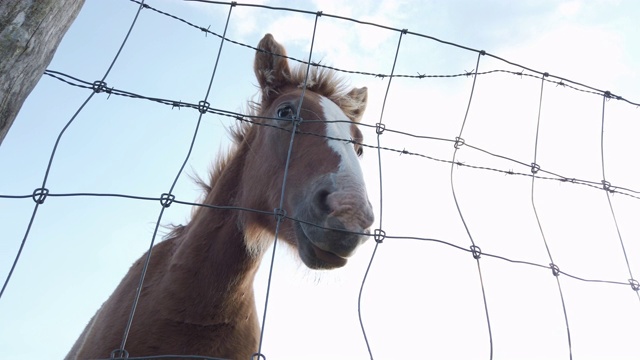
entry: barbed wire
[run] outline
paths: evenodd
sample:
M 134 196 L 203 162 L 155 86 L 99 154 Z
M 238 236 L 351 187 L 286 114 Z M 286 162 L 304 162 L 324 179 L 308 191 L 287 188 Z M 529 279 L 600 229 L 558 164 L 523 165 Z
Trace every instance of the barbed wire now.
M 493 157 L 498 158 L 529 169 L 530 173 L 517 172 L 510 169 L 506 170 L 464 163 L 465 162 L 442 159 L 409 150 L 405 148 L 401 149 L 356 142 L 352 139 L 343 139 L 330 137 L 325 135 L 306 132 L 298 130 L 301 134 L 323 137 L 332 140 L 348 142 L 375 150 L 379 149 L 401 155 L 414 156 L 438 162 L 446 163 L 478 170 L 485 170 L 504 174 L 531 177 L 534 171 L 538 174 L 547 174 L 548 176 L 537 175 L 537 179 L 558 181 L 565 183 L 581 185 L 615 194 L 619 194 L 640 200 L 640 191 L 627 187 L 608 184 L 605 188 L 600 180 L 586 180 L 568 176 L 516 159 L 489 151 L 473 145 L 460 138 L 456 140 L 410 133 L 386 127 L 384 131 L 414 138 L 451 143 L 453 146 L 466 147 Z M 44 74 L 72 86 L 87 89 L 99 93 L 150 101 L 176 108 L 185 108 L 200 111 L 262 126 L 278 128 L 283 131 L 292 131 L 290 129 L 260 122 L 256 120 L 265 119 L 285 122 L 289 120 L 236 112 L 209 106 L 205 108 L 202 104 L 162 98 L 146 96 L 108 86 L 103 82 L 89 82 L 58 71 L 50 70 L 45 70 Z M 377 125 L 359 123 L 357 126 L 375 129 Z M 334 120 L 328 122 L 345 122 L 349 120 Z M 309 123 L 316 120 L 304 120 Z M 485 75 L 496 72 L 486 72 Z
M 107 86 L 106 79 L 128 38 L 127 34 L 111 64 L 100 81 L 88 82 L 57 71 L 46 70 L 44 74 L 72 86 L 91 90 L 90 94 L 59 134 L 51 154 L 41 187 L 35 189 L 32 194 L 0 194 L 0 198 L 19 200 L 31 198 L 36 204 L 15 261 L 0 293 L 1 297 L 17 263 L 39 206 L 49 197 L 107 197 L 124 198 L 137 201 L 157 201 L 162 205 L 151 241 L 146 261 L 148 263 L 164 210 L 174 203 L 186 206 L 260 213 L 268 216 L 275 213 L 239 207 L 189 202 L 176 199 L 172 192 L 189 158 L 204 114 L 223 116 L 258 126 L 267 126 L 291 132 L 291 144 L 297 135 L 319 136 L 334 141 L 349 142 L 377 150 L 380 180 L 380 211 L 379 226 L 373 234 L 353 233 L 374 238 L 376 244 L 367 272 L 371 266 L 377 247 L 385 240 L 410 240 L 430 242 L 451 247 L 472 255 L 478 265 L 481 284 L 480 258 L 485 257 L 541 269 L 549 270 L 556 279 L 560 290 L 559 275 L 564 275 L 571 279 L 583 282 L 630 286 L 640 300 L 640 286 L 634 278 L 625 252 L 630 279 L 626 282 L 615 280 L 591 279 L 561 271 L 554 262 L 543 235 L 551 263 L 547 265 L 525 260 L 515 259 L 482 251 L 475 243 L 465 223 L 471 246 L 466 248 L 446 240 L 407 235 L 387 234 L 382 229 L 382 178 L 381 151 L 395 152 L 401 155 L 413 156 L 451 165 L 451 187 L 455 197 L 453 174 L 456 166 L 511 175 L 531 177 L 532 183 L 532 204 L 535 213 L 533 198 L 533 183 L 537 180 L 550 180 L 585 186 L 605 191 L 611 206 L 610 194 L 619 194 L 640 200 L 640 191 L 611 185 L 604 179 L 604 156 L 603 161 L 603 181 L 593 181 L 570 178 L 539 167 L 534 159 L 532 164 L 467 144 L 462 137 L 463 122 L 459 135 L 455 140 L 415 134 L 387 128 L 383 125 L 384 103 L 380 116 L 380 122 L 375 125 L 358 124 L 362 126 L 375 128 L 377 136 L 377 145 L 356 142 L 352 139 L 342 139 L 302 131 L 295 125 L 291 128 L 277 126 L 257 121 L 266 117 L 244 114 L 210 107 L 206 100 L 217 69 L 217 61 L 214 67 L 204 100 L 194 103 L 145 96 Z M 192 109 L 199 112 L 198 123 L 194 130 L 190 147 L 169 191 L 156 197 L 109 193 L 51 193 L 46 186 L 47 180 L 58 145 L 65 131 L 92 97 L 100 93 L 137 99 L 151 101 L 167 106 Z M 325 16 L 377 27 L 399 32 L 400 36 L 396 53 L 397 58 L 402 37 L 409 34 L 478 53 L 478 62 L 475 70 L 454 74 L 394 74 L 395 63 L 389 75 L 341 69 L 311 62 L 312 47 L 307 61 L 284 56 L 290 60 L 304 64 L 321 67 L 344 73 L 365 75 L 388 80 L 387 95 L 393 78 L 403 78 L 416 79 L 473 77 L 475 83 L 478 76 L 505 74 L 542 80 L 542 86 L 546 83 L 585 93 L 602 96 L 606 100 L 619 100 L 636 106 L 640 104 L 611 93 L 564 78 L 528 68 L 506 60 L 481 50 L 477 50 L 430 36 L 336 15 L 286 8 L 261 5 L 199 0 L 189 0 L 213 4 L 229 5 L 228 25 L 232 7 L 247 6 L 280 11 L 292 11 L 313 15 L 317 18 Z M 381 146 L 381 136 L 385 131 L 421 139 L 451 143 L 454 147 L 452 160 L 441 159 L 405 149 Z M 465 163 L 457 159 L 456 152 L 464 147 L 528 168 L 530 173 L 521 172 Z M 218 34 L 181 18 L 149 6 L 142 1 L 129 0 L 140 5 L 129 30 L 129 34 L 141 10 L 146 8 L 221 39 L 218 57 L 222 51 L 222 45 L 227 42 L 259 51 L 264 50 L 227 38 L 226 33 Z M 523 69 L 519 72 L 500 69 L 477 72 L 481 56 L 488 56 Z M 132 359 L 160 359 L 173 358 L 214 360 L 219 358 L 182 355 L 161 355 L 144 357 L 121 357 Z M 280 214 L 277 218 L 278 225 L 285 220 L 294 221 L 327 230 L 349 232 L 342 229 L 334 229 Z M 490 339 L 491 358 L 493 354 L 490 319 L 484 285 L 482 290 Z M 119 352 L 124 355 L 128 330 L 133 320 L 135 306 L 134 302 Z M 267 291 L 260 341 L 260 347 L 256 355 L 264 357 L 260 352 L 269 296 Z M 571 344 L 566 309 L 563 300 L 563 306 L 570 348 Z M 363 324 L 360 319 L 369 354 L 373 358 Z M 281 199 L 281 209 L 287 178 L 285 170 Z M 144 280 L 146 264 L 140 279 L 140 289 Z M 456 201 L 461 219 L 464 223 L 462 212 Z M 274 246 L 271 264 L 272 270 L 275 252 Z M 360 303 L 361 289 L 358 304 L 360 315 Z M 538 224 L 542 233 L 542 227 L 538 218 Z M 287 157 L 291 156 L 291 145 Z M 611 212 L 616 220 L 612 205 Z M 279 233 L 276 226 L 276 240 Z M 362 287 L 367 279 L 365 274 Z M 345 119 L 331 122 L 349 121 Z M 604 109 L 603 105 L 603 127 L 604 123 Z M 469 104 L 473 94 L 472 89 Z
M 353 18 L 330 14 L 320 11 L 316 12 L 286 7 L 277 7 L 259 4 L 203 0 L 184 0 L 186 1 L 231 6 L 260 8 L 270 10 L 292 12 L 316 16 L 323 16 L 352 22 L 362 25 L 368 25 L 405 34 L 432 40 L 440 43 L 491 57 L 522 70 L 518 72 L 506 70 L 495 70 L 483 73 L 476 73 L 479 75 L 494 72 L 502 72 L 527 77 L 537 78 L 570 89 L 595 95 L 606 95 L 612 99 L 623 101 L 631 105 L 640 106 L 640 101 L 632 101 L 607 90 L 602 90 L 579 82 L 527 67 L 482 50 L 475 49 L 459 44 L 443 40 L 429 35 L 413 32 L 406 29 L 395 28 L 371 22 L 361 21 Z M 281 54 L 271 54 L 302 64 L 316 66 L 347 74 L 364 75 L 383 79 L 389 77 L 416 79 L 468 77 L 476 74 L 475 70 L 454 74 L 389 74 L 376 73 L 338 68 Z M 196 25 L 182 18 L 155 8 L 145 3 L 144 8 L 173 19 L 200 31 L 214 36 L 239 46 L 256 51 L 269 53 L 268 51 L 231 39 L 212 31 L 207 27 Z M 129 0 L 129 1 L 140 4 L 140 0 Z M 525 70 L 532 73 L 524 73 Z

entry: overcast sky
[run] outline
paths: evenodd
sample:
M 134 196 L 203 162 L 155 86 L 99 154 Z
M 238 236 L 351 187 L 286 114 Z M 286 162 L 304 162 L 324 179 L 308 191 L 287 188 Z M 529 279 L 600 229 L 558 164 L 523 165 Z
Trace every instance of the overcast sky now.
M 426 35 L 486 52 L 520 65 L 611 92 L 633 102 L 640 103 L 640 2 L 630 1 L 315 1 L 262 1 L 265 5 L 295 8 L 348 17 Z M 0 303 L 0 347 L 6 359 L 62 358 L 96 310 L 149 245 L 160 209 L 158 202 L 106 197 L 49 197 L 39 208 L 20 261 Z M 468 145 L 526 164 L 536 161 L 542 169 L 570 178 L 601 182 L 603 152 L 607 180 L 614 186 L 640 191 L 640 173 L 635 165 L 640 148 L 640 109 L 617 99 L 605 102 L 605 137 L 601 151 L 603 97 L 548 82 L 544 85 L 536 150 L 541 79 L 501 72 L 478 76 L 462 137 Z M 374 359 L 490 359 L 491 349 L 477 263 L 470 254 L 437 241 L 387 238 L 377 249 L 364 289 L 360 308 Z M 90 192 L 157 197 L 169 189 L 187 153 L 199 112 L 125 97 L 96 94 L 64 134 L 54 158 L 46 187 L 55 194 Z M 369 359 L 358 317 L 358 292 L 376 243 L 369 241 L 343 269 L 331 272 L 307 271 L 284 246 L 277 251 L 263 350 L 268 359 Z M 424 156 L 381 150 L 380 168 L 376 149 L 366 149 L 362 164 L 376 217 L 375 227 L 393 236 L 435 239 L 467 249 L 472 244 L 452 197 L 450 163 L 454 149 L 450 141 L 414 138 L 387 131 L 379 138 L 383 147 Z M 640 198 L 614 193 L 611 198 L 617 222 L 616 228 L 605 192 L 593 187 L 536 178 L 534 200 L 552 259 L 563 272 L 587 279 L 627 282 L 630 276 L 621 245 L 621 237 L 633 275 L 640 279 Z M 547 266 L 550 261 L 531 203 L 531 178 L 507 172 L 530 174 L 530 167 L 463 146 L 455 160 L 470 166 L 455 166 L 453 180 L 459 206 L 474 242 L 486 253 Z M 480 261 L 492 334 L 494 359 L 569 359 L 567 330 L 556 280 L 548 269 L 482 256 Z M 145 8 L 106 82 L 108 86 L 142 95 L 196 103 L 204 97 L 220 43 L 219 38 Z M 351 85 L 369 87 L 369 106 L 362 123 L 384 123 L 387 129 L 451 140 L 460 135 L 474 77 L 392 79 L 383 115 L 381 111 L 389 78 L 344 74 Z M 56 137 L 91 92 L 44 76 L 24 105 L 0 149 L 0 195 L 28 195 L 41 185 Z M 636 359 L 640 327 L 640 301 L 629 285 L 587 282 L 560 275 L 574 359 Z M 139 6 L 132 1 L 87 1 L 48 68 L 90 82 L 101 79 L 124 37 Z M 312 59 L 345 70 L 389 75 L 401 33 L 324 16 L 319 18 Z M 253 46 L 269 31 L 296 59 L 307 59 L 315 19 L 313 15 L 238 6 L 232 10 L 227 38 Z M 474 71 L 479 54 L 410 34 L 402 36 L 395 74 L 453 75 Z M 211 107 L 240 112 L 257 91 L 252 69 L 254 50 L 225 42 L 209 100 Z M 234 120 L 210 114 L 204 116 L 191 158 L 173 193 L 182 201 L 196 201 L 202 195 L 188 174 L 205 175 L 219 152 L 230 146 L 227 130 Z M 0 198 L 0 277 L 8 273 L 34 209 L 33 200 Z M 229 6 L 164 0 L 146 3 L 218 34 L 222 34 Z M 162 225 L 188 222 L 191 207 L 175 204 L 166 210 Z M 483 55 L 477 70 L 521 72 L 521 68 Z M 254 283 L 259 314 L 263 312 L 268 264 L 267 258 Z M 377 145 L 375 129 L 362 128 L 367 146 Z

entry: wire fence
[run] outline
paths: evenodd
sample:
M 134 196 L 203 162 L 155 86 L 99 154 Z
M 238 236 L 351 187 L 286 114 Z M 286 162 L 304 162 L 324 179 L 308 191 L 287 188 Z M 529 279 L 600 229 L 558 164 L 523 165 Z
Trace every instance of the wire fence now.
M 135 318 L 136 307 L 144 282 L 148 263 L 162 223 L 164 211 L 173 204 L 196 207 L 266 213 L 260 210 L 191 202 L 175 198 L 174 189 L 188 162 L 204 115 L 213 114 L 240 122 L 248 122 L 258 126 L 266 126 L 251 115 L 211 106 L 209 102 L 211 87 L 216 78 L 220 56 L 225 48 L 231 44 L 259 51 L 254 47 L 228 37 L 226 32 L 235 7 L 255 7 L 265 11 L 294 12 L 314 17 L 315 25 L 325 17 L 379 28 L 397 34 L 398 38 L 392 66 L 387 73 L 376 73 L 335 67 L 313 62 L 313 42 L 317 33 L 314 28 L 308 60 L 284 56 L 292 62 L 327 68 L 338 72 L 374 78 L 386 81 L 386 89 L 377 124 L 358 124 L 375 132 L 376 141 L 366 140 L 359 145 L 374 151 L 377 156 L 379 180 L 379 195 L 377 224 L 371 235 L 375 245 L 360 287 L 358 302 L 358 314 L 363 337 L 370 358 L 375 358 L 375 347 L 371 344 L 367 335 L 367 320 L 376 315 L 366 313 L 361 307 L 371 269 L 375 269 L 377 254 L 384 249 L 385 240 L 410 240 L 438 244 L 472 256 L 477 272 L 486 323 L 489 359 L 494 358 L 494 343 L 492 321 L 492 307 L 486 285 L 485 258 L 492 258 L 508 263 L 549 270 L 556 283 L 566 331 L 566 345 L 569 359 L 573 359 L 572 340 L 573 329 L 563 291 L 568 281 L 578 281 L 586 283 L 601 283 L 630 288 L 635 294 L 640 306 L 640 285 L 632 270 L 639 260 L 627 251 L 629 239 L 622 236 L 612 195 L 618 195 L 634 201 L 640 199 L 640 190 L 626 184 L 612 184 L 606 175 L 605 134 L 609 104 L 612 100 L 633 108 L 640 104 L 616 94 L 512 62 L 492 54 L 403 29 L 398 29 L 336 15 L 271 6 L 199 0 L 212 6 L 229 7 L 225 27 L 221 34 L 139 1 L 130 0 L 139 7 L 127 34 L 108 68 L 99 80 L 81 79 L 73 75 L 49 69 L 44 74 L 71 87 L 82 89 L 87 92 L 87 98 L 58 134 L 45 170 L 41 185 L 29 194 L 0 194 L 0 198 L 20 200 L 30 199 L 34 202 L 32 214 L 11 267 L 0 292 L 0 299 L 9 287 L 11 279 L 18 266 L 39 209 L 45 204 L 48 197 L 102 197 L 125 198 L 138 201 L 159 202 L 161 206 L 149 245 L 149 250 L 120 348 L 114 350 L 111 359 L 129 358 L 126 349 L 128 333 Z M 48 189 L 48 179 L 58 147 L 65 135 L 86 105 L 96 96 L 128 98 L 133 102 L 149 102 L 172 109 L 189 109 L 197 118 L 189 147 L 168 191 L 157 197 L 112 193 L 57 193 Z M 107 80 L 140 16 L 143 12 L 152 12 L 176 22 L 177 26 L 186 26 L 221 40 L 204 99 L 196 103 L 173 99 L 153 97 L 112 86 Z M 603 192 L 606 197 L 612 221 L 615 227 L 628 278 L 600 278 L 564 270 L 554 260 L 545 225 L 538 212 L 539 194 L 536 190 L 542 182 L 556 182 Z M 469 215 L 460 201 L 459 184 L 462 169 L 529 179 L 530 204 L 549 262 L 543 263 L 483 251 L 472 227 L 468 225 Z M 421 161 L 448 165 L 450 190 L 456 210 L 467 238 L 467 247 L 456 241 L 448 241 L 414 234 L 402 235 L 385 232 L 388 213 L 395 210 L 384 206 L 385 154 L 392 154 L 416 158 Z M 595 102 L 601 97 L 601 179 L 581 179 L 544 168 L 538 164 L 539 134 L 549 85 L 593 97 Z M 539 81 L 538 109 L 533 161 L 520 159 L 475 145 L 465 140 L 466 130 L 474 110 L 476 85 L 484 79 L 500 75 Z M 385 111 L 388 95 L 394 91 L 392 84 L 399 79 L 418 82 L 428 79 L 449 79 L 454 78 L 466 79 L 471 81 L 464 118 L 454 138 L 438 137 L 395 129 L 385 124 L 392 115 Z M 402 50 L 402 41 L 408 36 L 477 54 L 474 70 L 448 74 L 431 74 L 427 73 L 405 74 L 397 73 L 396 62 Z M 397 143 L 386 145 L 385 138 L 387 134 L 438 144 L 446 144 L 451 149 L 449 158 L 434 156 L 428 150 L 400 148 Z M 267 318 L 271 283 L 276 248 L 274 244 L 271 259 L 258 353 L 253 358 L 267 358 L 262 352 L 264 334 L 270 326 Z M 502 167 L 461 160 L 460 151 L 465 151 L 505 162 Z M 290 134 L 292 143 L 295 136 L 327 136 L 300 131 L 294 123 L 293 127 L 275 127 Z M 508 69 L 484 69 L 484 61 L 488 58 L 502 62 Z M 188 358 L 197 359 L 212 359 L 207 357 L 166 355 L 153 357 L 136 357 L 135 359 Z M 277 227 L 284 220 L 305 222 L 279 213 Z M 286 189 L 286 170 L 281 190 L 281 209 Z M 328 138 L 334 141 L 356 143 L 353 139 Z M 306 222 L 310 226 L 322 226 Z

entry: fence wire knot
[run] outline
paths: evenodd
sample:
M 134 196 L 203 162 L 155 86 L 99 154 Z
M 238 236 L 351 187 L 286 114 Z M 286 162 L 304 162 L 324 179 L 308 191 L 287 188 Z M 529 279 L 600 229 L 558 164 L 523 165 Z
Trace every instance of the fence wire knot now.
M 95 93 L 106 92 L 110 93 L 110 91 L 107 87 L 107 86 L 106 82 L 102 81 L 94 81 L 92 85 L 92 89 Z
M 535 175 L 536 174 L 540 171 L 541 168 L 540 167 L 537 163 L 531 163 L 531 173 Z
M 303 118 L 301 116 L 297 115 L 296 115 L 291 118 L 292 123 L 294 126 L 298 126 L 303 122 Z
M 127 359 L 129 358 L 129 354 L 127 350 L 123 349 L 116 349 L 111 352 L 110 357 L 111 360 L 122 359 Z
M 560 275 L 560 270 L 558 266 L 553 263 L 550 263 L 549 265 L 552 271 L 552 274 L 557 277 Z
M 163 193 L 160 198 L 160 202 L 161 204 L 164 208 L 168 208 L 173 202 L 175 199 L 175 195 L 167 193 Z
M 376 123 L 376 133 L 379 135 L 383 134 L 386 128 L 384 124 L 382 123 Z
M 386 236 L 386 232 L 380 229 L 375 229 L 374 232 L 374 240 L 378 243 L 382 243 Z
M 46 198 L 49 193 L 49 190 L 45 188 L 39 188 L 35 189 L 32 195 L 32 199 L 38 204 L 43 204 Z
M 266 356 L 260 353 L 254 353 L 251 358 L 251 360 L 266 360 Z
M 480 247 L 476 246 L 477 245 L 473 245 L 471 246 L 470 247 L 474 260 L 475 259 L 477 260 L 480 259 L 482 253 Z
M 199 101 L 198 106 L 198 110 L 201 114 L 205 114 L 209 109 L 210 107 L 210 103 L 206 101 L 202 100 L 203 101 Z
M 606 181 L 607 180 L 602 180 L 601 182 L 603 186 L 603 189 L 606 191 L 611 191 L 611 186 L 610 182 Z
M 457 150 L 465 144 L 465 140 L 464 139 L 460 137 L 456 137 L 455 140 L 454 146 Z
M 286 218 L 286 210 L 279 208 L 275 208 L 274 211 L 274 215 L 276 219 L 277 222 L 280 223 Z
M 629 283 L 630 283 L 632 289 L 637 292 L 640 291 L 640 283 L 636 280 L 632 278 L 633 279 L 629 279 Z

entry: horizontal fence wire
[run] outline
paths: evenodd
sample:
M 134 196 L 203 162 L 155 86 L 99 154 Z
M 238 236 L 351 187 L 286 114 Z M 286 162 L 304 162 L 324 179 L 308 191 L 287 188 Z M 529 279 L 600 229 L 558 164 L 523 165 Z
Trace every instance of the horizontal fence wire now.
M 113 87 L 107 89 L 106 84 L 96 85 L 90 81 L 82 80 L 54 70 L 46 70 L 44 74 L 72 86 L 91 90 L 100 93 L 104 92 L 109 96 L 114 95 L 155 102 L 175 108 L 186 108 L 226 117 L 262 126 L 273 127 L 273 125 L 261 123 L 255 120 L 266 119 L 287 122 L 287 120 L 262 117 L 251 114 L 241 113 L 213 107 L 202 108 L 201 104 L 154 97 L 149 97 Z M 463 162 L 437 158 L 404 148 L 400 149 L 356 142 L 351 139 L 341 139 L 329 137 L 325 135 L 303 132 L 298 130 L 298 132 L 309 135 L 323 137 L 334 140 L 350 142 L 368 148 L 376 150 L 380 148 L 382 150 L 397 153 L 401 155 L 414 156 L 435 161 L 480 170 L 484 170 L 502 173 L 508 175 L 516 175 L 530 177 L 534 175 L 530 172 L 532 168 L 531 163 L 493 152 L 473 145 L 467 142 L 457 144 L 499 159 L 505 160 L 530 170 L 529 172 L 518 172 L 511 169 L 501 169 L 469 164 Z M 535 167 L 536 173 L 545 174 L 549 176 L 537 176 L 538 179 L 551 180 L 586 186 L 597 189 L 634 198 L 640 199 L 640 190 L 636 190 L 629 187 L 610 184 L 605 188 L 600 180 L 590 180 L 567 176 L 544 168 Z M 434 137 L 425 135 L 416 134 L 385 127 L 384 131 L 414 138 L 450 143 L 454 145 L 460 140 Z M 357 126 L 375 128 L 377 125 L 365 124 L 357 124 Z M 281 131 L 291 131 L 289 128 L 275 126 Z M 334 122 L 348 121 L 349 120 L 337 120 Z M 486 72 L 490 74 L 495 72 Z
M 325 13 L 284 7 L 276 7 L 258 4 L 245 4 L 241 3 L 203 0 L 185 0 L 187 1 L 223 5 L 260 8 L 268 10 L 295 12 L 314 16 L 319 13 L 323 16 L 357 23 L 362 25 L 366 25 L 424 38 L 461 49 L 482 54 L 521 69 L 520 73 L 503 70 L 494 70 L 494 72 L 506 72 L 521 76 L 554 78 L 545 80 L 555 84 L 582 92 L 598 95 L 606 95 L 610 98 L 626 102 L 631 105 L 640 106 L 640 101 L 632 101 L 606 90 L 602 90 L 573 80 L 533 69 L 505 59 L 482 50 L 475 49 L 456 43 L 442 40 L 435 37 L 403 29 L 395 28 L 375 23 L 363 21 L 347 17 Z M 427 78 L 448 78 L 474 75 L 475 71 L 468 71 L 458 74 L 439 75 L 415 74 L 382 74 L 337 68 L 278 54 L 274 54 L 302 64 L 307 64 L 325 68 L 344 73 L 350 74 L 365 75 L 382 78 L 392 77 L 422 79 Z M 221 38 L 225 37 L 202 26 L 197 25 L 173 15 L 167 13 L 145 4 L 144 7 L 174 19 L 208 34 Z M 257 51 L 264 51 L 253 46 L 225 38 L 226 41 Z M 137 0 L 128 0 L 137 3 L 141 3 Z M 524 73 L 525 70 L 533 74 Z
M 47 191 L 46 184 L 59 143 L 66 131 L 86 105 L 96 93 L 95 91 L 90 93 L 86 99 L 79 107 L 75 113 L 66 124 L 60 132 L 57 137 L 49 158 L 48 164 L 46 168 L 42 182 L 41 191 L 39 197 L 34 207 L 30 220 L 19 248 L 12 265 L 0 291 L 0 298 L 2 298 L 18 262 L 27 240 L 31 228 L 37 213 L 39 205 L 43 203 Z M 130 26 L 116 53 L 110 63 L 107 69 L 98 83 L 103 83 L 110 73 L 119 57 L 137 21 L 142 5 L 140 5 L 137 10 Z M 36 189 L 34 194 L 40 190 Z
M 536 212 L 533 194 L 533 183 L 541 180 L 554 181 L 604 191 L 611 205 L 610 194 L 618 194 L 635 200 L 640 199 L 640 191 L 627 186 L 614 186 L 604 179 L 604 155 L 602 160 L 603 180 L 580 179 L 539 167 L 536 163 L 517 159 L 469 144 L 462 139 L 462 128 L 458 137 L 454 139 L 433 137 L 381 126 L 383 117 L 381 113 L 379 123 L 375 125 L 359 124 L 357 126 L 376 128 L 377 144 L 360 143 L 353 140 L 330 137 L 325 135 L 301 131 L 296 127 L 274 126 L 259 121 L 265 119 L 250 113 L 241 113 L 210 107 L 206 101 L 192 102 L 147 96 L 108 86 L 105 80 L 118 56 L 116 56 L 101 80 L 93 81 L 83 80 L 63 72 L 47 69 L 44 74 L 67 85 L 89 91 L 87 101 L 99 94 L 108 98 L 113 95 L 138 100 L 148 101 L 172 108 L 183 108 L 198 111 L 200 120 L 205 113 L 231 118 L 236 121 L 250 123 L 254 126 L 268 126 L 291 134 L 291 139 L 297 135 L 323 137 L 330 140 L 356 144 L 380 152 L 384 151 L 450 165 L 453 173 L 456 167 L 527 177 L 531 179 L 532 207 Z M 478 57 L 487 56 L 523 70 L 519 72 L 501 69 L 479 71 L 478 66 L 474 70 L 451 74 L 395 74 L 393 67 L 390 73 L 383 74 L 343 69 L 312 62 L 311 55 L 307 61 L 286 56 L 289 60 L 303 64 L 320 67 L 347 74 L 356 74 L 389 80 L 388 91 L 393 78 L 404 78 L 418 80 L 433 78 L 467 78 L 490 77 L 501 73 L 521 78 L 536 79 L 543 84 L 551 84 L 565 89 L 600 96 L 605 100 L 618 100 L 630 106 L 640 106 L 640 102 L 635 102 L 610 92 L 514 63 L 492 54 L 422 34 L 341 16 L 295 9 L 262 5 L 198 0 L 190 0 L 214 5 L 255 7 L 271 11 L 285 11 L 302 13 L 318 17 L 324 16 L 398 32 L 400 36 L 414 36 L 477 53 Z M 81 192 L 75 193 L 57 193 L 49 191 L 46 186 L 47 175 L 51 167 L 56 148 L 64 132 L 74 119 L 75 115 L 60 133 L 52 152 L 42 185 L 30 194 L 0 194 L 0 198 L 17 200 L 32 199 L 35 204 L 32 221 L 38 208 L 48 198 L 100 197 L 119 198 L 135 201 L 159 202 L 161 212 L 156 225 L 156 232 L 162 216 L 162 211 L 173 204 L 185 206 L 258 213 L 273 216 L 273 212 L 230 206 L 215 205 L 179 200 L 171 193 L 189 157 L 188 153 L 169 191 L 157 197 L 125 194 Z M 552 272 L 555 276 L 564 275 L 570 279 L 587 283 L 601 283 L 631 287 L 637 294 L 640 289 L 630 270 L 630 279 L 626 281 L 591 278 L 560 269 L 554 264 L 549 250 L 550 264 L 542 264 L 522 259 L 516 259 L 479 250 L 469 233 L 472 246 L 464 247 L 447 240 L 411 235 L 387 234 L 382 231 L 382 219 L 379 226 L 375 233 L 354 233 L 375 238 L 377 247 L 383 240 L 428 242 L 453 248 L 461 252 L 471 254 L 479 262 L 480 256 L 509 263 Z M 436 158 L 414 150 L 381 146 L 380 139 L 383 132 L 435 142 L 448 143 L 455 149 L 451 159 Z M 457 160 L 455 153 L 461 146 L 510 163 L 521 168 L 519 171 L 466 163 Z M 213 35 L 221 40 L 220 53 L 225 42 L 259 51 L 256 47 L 234 40 L 205 28 L 136 0 L 129 0 L 139 5 L 140 9 L 153 11 L 206 34 Z M 212 357 L 164 355 L 145 357 L 126 357 L 130 359 L 159 359 L 172 358 L 217 360 Z M 281 218 L 324 229 L 345 232 L 344 230 L 328 228 L 283 214 Z M 380 211 L 382 215 L 382 164 L 380 164 Z M 11 272 L 5 281 L 3 293 L 11 276 Z M 120 350 L 124 351 L 126 335 Z M 543 227 L 537 218 L 541 233 Z M 281 189 L 284 197 L 285 183 Z M 611 211 L 615 221 L 615 214 L 611 206 Z M 196 128 L 191 145 L 197 134 Z M 24 240 L 29 236 L 28 228 Z M 126 42 L 126 37 L 118 53 Z M 82 110 L 86 102 L 77 110 Z M 604 128 L 604 109 L 603 105 L 603 124 Z M 626 266 L 630 269 L 628 258 Z M 549 249 L 542 234 L 545 245 Z M 349 121 L 345 119 L 336 122 Z
M 177 100 L 150 97 L 111 87 L 101 81 L 94 82 L 83 80 L 61 72 L 47 69 L 44 74 L 72 86 L 90 90 L 94 93 L 105 93 L 108 97 L 114 95 L 155 102 L 174 108 L 184 108 L 201 111 L 201 105 Z M 481 166 L 450 160 L 436 158 L 406 149 L 393 148 L 356 142 L 352 139 L 342 139 L 329 137 L 325 135 L 298 131 L 299 133 L 326 138 L 337 141 L 349 142 L 373 149 L 379 149 L 409 156 L 415 156 L 439 162 L 453 164 L 457 166 L 506 174 L 530 177 L 535 176 L 530 173 Z M 542 180 L 550 180 L 589 187 L 634 198 L 640 200 L 640 191 L 625 187 L 610 185 L 606 188 L 602 186 L 602 181 L 580 179 L 539 168 L 537 172 L 551 175 L 546 177 L 537 175 L 536 178 Z M 255 125 L 273 127 L 281 131 L 292 132 L 289 128 L 275 126 L 258 122 L 252 119 L 265 119 L 262 117 L 209 107 L 205 109 L 207 113 L 224 116 Z M 77 193 L 69 194 L 62 194 L 48 193 L 47 196 L 55 197 L 70 196 L 88 196 L 121 197 L 142 200 L 151 200 L 160 201 L 160 198 L 154 198 L 122 194 Z M 532 164 L 503 155 L 493 153 L 465 142 L 464 146 L 491 156 L 506 160 L 530 169 Z M 440 138 L 406 132 L 385 127 L 385 131 L 420 139 L 448 142 L 452 144 L 456 143 L 455 139 Z M 231 209 L 227 207 L 218 207 L 210 205 L 174 200 L 175 203 L 196 206 L 202 206 L 220 209 Z M 9 194 L 0 194 L 0 198 L 35 198 L 34 194 L 13 195 Z M 478 75 L 487 75 L 501 72 L 518 76 L 522 74 L 504 70 L 492 70 L 494 71 L 478 72 Z M 387 238 L 403 238 L 422 239 L 419 237 L 394 237 L 387 234 Z M 359 126 L 376 128 L 375 125 L 365 124 L 357 124 Z M 545 79 L 534 75 L 529 75 L 533 78 Z M 288 121 L 283 119 L 269 118 L 273 120 Z M 611 281 L 603 281 L 618 284 L 621 282 Z M 239 210 L 250 211 L 250 209 L 237 209 Z M 571 276 L 577 279 L 583 279 L 576 276 Z M 291 219 L 297 221 L 301 220 Z
M 266 215 L 273 215 L 273 212 L 233 206 L 214 205 L 180 200 L 177 198 L 173 198 L 168 202 L 166 196 L 154 197 L 150 197 L 120 194 L 98 193 L 47 193 L 46 197 L 104 197 L 121 198 L 133 200 L 157 202 L 163 206 L 169 206 L 176 204 L 192 207 L 201 207 L 216 210 L 230 210 L 255 213 Z M 473 249 L 464 247 L 448 241 L 440 239 L 410 235 L 403 235 L 385 234 L 384 238 L 394 240 L 411 240 L 435 243 L 448 246 L 472 255 Z M 520 264 L 538 268 L 552 270 L 552 266 L 519 259 L 513 259 L 483 251 L 481 255 L 516 264 Z M 375 234 L 354 232 L 328 227 L 300 219 L 287 215 L 282 215 L 285 219 L 301 223 L 321 229 L 343 232 L 372 237 L 376 236 Z M 592 279 L 575 275 L 565 271 L 559 273 L 580 281 L 587 282 L 607 283 L 612 284 L 630 286 L 628 281 L 623 282 L 614 280 Z M 33 195 L 4 195 L 0 194 L 0 198 L 17 199 L 33 198 L 34 202 L 39 200 Z

